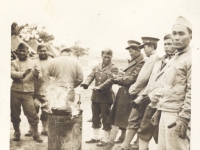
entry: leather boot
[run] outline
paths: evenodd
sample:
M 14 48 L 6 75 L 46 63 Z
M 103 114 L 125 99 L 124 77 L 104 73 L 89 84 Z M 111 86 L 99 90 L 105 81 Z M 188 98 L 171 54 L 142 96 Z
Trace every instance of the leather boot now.
M 44 141 L 40 138 L 38 130 L 38 124 L 34 125 L 32 125 L 33 133 L 33 139 L 39 143 L 42 143 Z
M 25 136 L 29 136 L 29 137 L 33 135 L 33 131 L 31 125 L 29 123 L 29 129 L 28 133 L 25 134 Z
M 42 127 L 43 129 L 41 133 L 43 135 L 48 136 L 48 121 L 42 121 Z
M 21 131 L 20 133 L 19 123 L 13 123 L 13 127 L 15 131 L 13 137 L 14 135 L 13 140 L 14 141 L 20 141 Z

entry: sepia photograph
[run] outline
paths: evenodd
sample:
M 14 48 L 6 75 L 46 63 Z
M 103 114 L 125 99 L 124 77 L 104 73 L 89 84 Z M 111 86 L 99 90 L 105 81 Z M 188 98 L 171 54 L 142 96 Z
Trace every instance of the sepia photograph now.
M 199 41 L 200 33 L 200 1 L 196 0 L 174 0 L 151 0 L 147 1 L 143 0 L 108 0 L 95 1 L 89 0 L 82 1 L 72 0 L 37 0 L 31 1 L 19 0 L 2 2 L 1 9 L 2 38 L 0 40 L 7 47 L 2 47 L 1 63 L 0 88 L 1 92 L 0 97 L 0 150 L 122 150 L 199 150 L 200 128 L 199 116 L 200 96 L 199 90 L 200 62 L 200 45 Z

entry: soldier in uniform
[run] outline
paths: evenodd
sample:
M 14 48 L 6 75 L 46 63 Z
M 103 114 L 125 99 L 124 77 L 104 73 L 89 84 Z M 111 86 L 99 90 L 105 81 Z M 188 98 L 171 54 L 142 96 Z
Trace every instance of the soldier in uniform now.
M 114 93 L 112 89 L 112 84 L 103 90 L 101 90 L 101 88 L 104 84 L 104 82 L 113 76 L 118 74 L 118 68 L 111 62 L 113 54 L 112 50 L 108 49 L 106 49 L 102 51 L 102 63 L 101 63 L 94 67 L 83 84 L 81 86 L 85 89 L 87 89 L 90 84 L 95 80 L 95 87 L 92 94 L 91 98 L 92 104 L 92 117 L 93 137 L 88 141 L 85 142 L 88 143 L 98 143 L 97 146 L 103 146 L 109 141 L 109 137 L 111 128 L 110 124 L 106 122 L 108 117 L 110 113 L 110 109 L 115 97 L 114 98 Z M 103 128 L 104 132 L 104 136 L 102 140 L 100 142 L 99 138 L 99 134 L 101 126 L 101 118 L 102 120 Z M 101 117 L 100 119 L 100 115 L 101 113 Z
M 146 86 L 147 85 L 154 66 L 155 64 L 159 59 L 157 55 L 156 54 L 157 43 L 159 40 L 159 39 L 151 37 L 142 37 L 143 43 L 143 44 L 139 47 L 144 48 L 145 53 L 148 58 L 142 68 L 139 74 L 135 83 L 130 86 L 129 91 L 132 100 L 133 100 L 143 92 Z M 128 149 L 130 148 L 130 144 L 134 136 L 137 132 L 137 130 L 138 130 L 143 117 L 143 115 L 147 105 L 150 103 L 150 100 L 149 100 L 145 98 L 144 101 L 141 106 L 136 109 L 132 108 L 128 121 L 127 131 L 125 139 L 123 143 L 118 147 L 117 146 L 117 150 L 123 150 Z
M 13 80 L 11 88 L 11 119 L 15 131 L 13 140 L 15 141 L 19 141 L 21 133 L 20 132 L 20 128 L 19 126 L 21 121 L 20 117 L 21 111 L 21 104 L 23 109 L 24 113 L 28 120 L 29 124 L 30 124 L 33 131 L 33 139 L 41 144 L 42 140 L 39 135 L 38 130 L 38 125 L 39 119 L 36 112 L 33 100 L 34 84 L 34 80 L 40 79 L 42 77 L 40 71 L 40 69 L 36 62 L 28 58 L 28 48 L 25 44 L 21 43 L 20 43 L 17 50 L 17 56 L 18 58 L 12 61 L 11 64 L 11 77 Z
M 48 67 L 51 60 L 52 60 L 51 57 L 48 57 L 48 49 L 46 45 L 42 45 L 42 44 L 37 46 L 37 52 L 39 56 L 38 58 L 34 58 L 33 60 L 35 60 L 40 67 L 43 75 L 41 79 L 35 81 L 34 84 L 34 93 L 33 97 L 36 110 L 37 113 L 39 113 L 40 106 L 42 112 L 40 118 L 40 119 L 42 122 L 42 129 L 43 127 L 41 134 L 46 135 L 47 137 L 48 133 L 48 101 L 46 98 L 46 89 L 48 85 L 50 80 L 49 76 Z M 24 135 L 26 136 L 31 136 L 33 132 L 32 133 L 31 125 L 30 128 L 27 134 Z
M 117 77 L 111 78 L 108 80 L 106 82 L 102 87 L 102 89 L 107 87 L 107 85 L 110 85 L 110 81 L 113 84 L 117 84 L 122 87 L 120 87 L 117 93 L 116 98 L 107 121 L 110 125 L 113 125 L 111 131 L 109 140 L 110 140 L 109 144 L 106 146 L 108 150 L 109 149 L 114 145 L 114 142 L 118 132 L 118 127 L 121 131 L 121 134 L 119 138 L 115 142 L 116 143 L 122 143 L 125 138 L 126 132 L 126 128 L 128 124 L 128 118 L 132 109 L 132 107 L 130 104 L 131 97 L 128 91 L 131 84 L 135 83 L 135 82 L 140 71 L 145 62 L 139 48 L 140 44 L 139 42 L 132 40 L 128 41 L 129 46 L 126 48 L 129 52 L 131 59 L 129 62 L 128 67 L 124 70 L 124 74 L 121 76 L 118 75 Z
M 162 111 L 160 120 L 159 125 L 159 130 L 158 149 L 161 150 L 165 149 L 182 150 L 190 150 L 190 130 L 191 108 L 191 66 L 192 68 L 191 59 L 191 52 L 192 50 L 190 46 L 190 42 L 192 38 L 192 25 L 188 20 L 181 16 L 182 17 L 178 17 L 175 23 L 172 28 L 172 33 L 173 45 L 176 50 L 175 55 L 171 60 L 167 63 L 166 68 L 162 82 L 161 87 L 153 96 L 159 96 L 158 109 Z
M 155 113 L 157 109 L 157 104 L 158 100 L 157 97 L 152 97 L 153 93 L 157 91 L 156 90 L 160 88 L 160 85 L 162 81 L 163 75 L 164 71 L 165 73 L 166 66 L 165 68 L 166 65 L 173 56 L 175 51 L 175 50 L 172 43 L 171 34 L 167 34 L 169 35 L 164 36 L 164 47 L 166 55 L 165 55 L 157 62 L 156 63 L 154 67 L 150 78 L 147 86 L 141 96 L 137 97 L 138 98 L 134 101 L 135 103 L 135 107 L 138 107 L 138 103 L 144 98 L 142 97 L 148 96 L 151 102 L 146 108 L 143 118 L 137 133 L 139 137 L 139 150 L 148 150 L 149 141 L 150 141 L 153 136 L 154 138 L 156 143 L 158 143 L 158 130 L 157 126 L 158 126 L 159 119 L 155 118 L 152 123 L 151 120 L 151 119 L 154 114 L 159 116 L 159 112 Z

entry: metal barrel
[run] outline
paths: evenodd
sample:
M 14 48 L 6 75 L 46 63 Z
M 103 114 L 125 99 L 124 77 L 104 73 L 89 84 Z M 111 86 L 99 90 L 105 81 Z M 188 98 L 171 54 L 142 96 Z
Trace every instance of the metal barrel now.
M 82 140 L 82 115 L 79 115 L 78 117 L 71 119 L 71 116 L 69 115 L 57 115 L 51 114 L 49 115 L 48 138 L 48 150 L 81 150 Z

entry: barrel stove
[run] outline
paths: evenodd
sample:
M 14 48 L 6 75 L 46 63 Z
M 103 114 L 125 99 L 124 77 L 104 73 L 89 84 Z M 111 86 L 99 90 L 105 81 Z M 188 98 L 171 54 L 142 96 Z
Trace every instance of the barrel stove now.
M 49 115 L 48 138 L 48 150 L 81 150 L 82 138 L 82 114 L 81 114 L 76 117 L 72 119 L 71 115 L 72 115 L 71 111 L 64 110 L 60 110 L 53 108 L 51 109 L 53 113 Z

